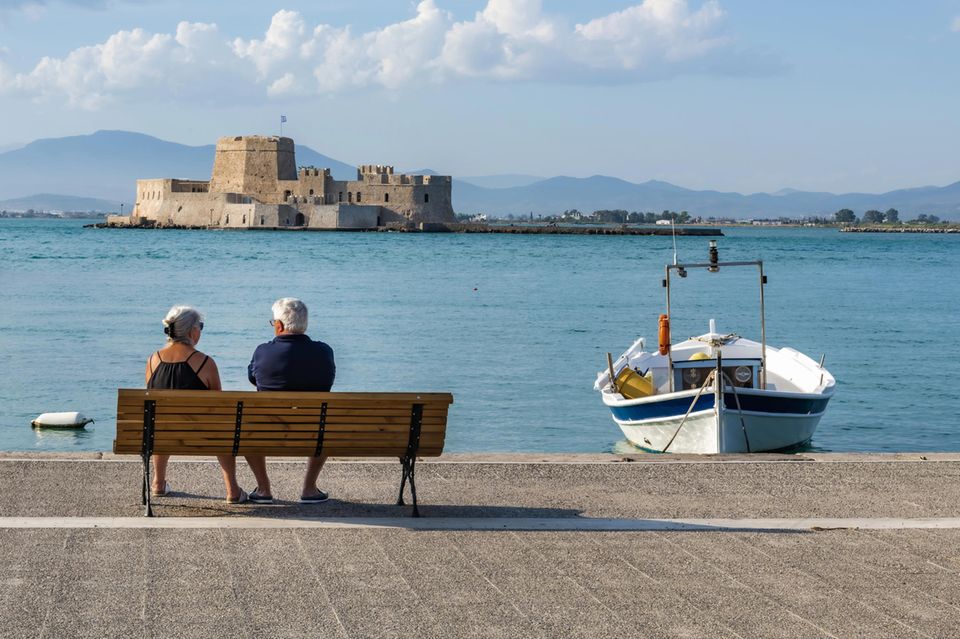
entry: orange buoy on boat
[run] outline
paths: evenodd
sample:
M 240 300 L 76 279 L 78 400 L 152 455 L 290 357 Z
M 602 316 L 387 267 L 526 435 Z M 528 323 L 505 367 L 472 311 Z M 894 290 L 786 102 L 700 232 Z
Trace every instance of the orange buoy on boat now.
M 667 355 L 670 349 L 670 335 L 669 316 L 665 314 L 661 314 L 659 318 L 659 355 Z

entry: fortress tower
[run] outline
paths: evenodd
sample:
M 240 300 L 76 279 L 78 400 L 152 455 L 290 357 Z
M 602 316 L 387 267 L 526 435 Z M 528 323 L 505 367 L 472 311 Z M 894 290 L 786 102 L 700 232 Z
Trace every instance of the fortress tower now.
M 247 136 L 221 137 L 217 143 L 212 175 L 209 187 L 210 193 L 242 193 L 253 197 L 262 203 L 282 203 L 285 198 L 283 181 L 297 181 L 294 140 L 285 137 Z

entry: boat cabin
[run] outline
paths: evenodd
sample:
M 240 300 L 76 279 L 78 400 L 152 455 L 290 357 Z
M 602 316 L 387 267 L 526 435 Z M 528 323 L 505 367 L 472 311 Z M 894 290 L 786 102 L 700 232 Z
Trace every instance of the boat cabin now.
M 716 358 L 673 362 L 673 391 L 690 390 L 697 390 L 703 385 L 709 374 L 717 368 Z M 725 378 L 725 385 L 731 385 L 741 388 L 759 388 L 759 374 L 761 367 L 761 359 L 745 358 L 743 359 L 723 359 L 721 365 Z

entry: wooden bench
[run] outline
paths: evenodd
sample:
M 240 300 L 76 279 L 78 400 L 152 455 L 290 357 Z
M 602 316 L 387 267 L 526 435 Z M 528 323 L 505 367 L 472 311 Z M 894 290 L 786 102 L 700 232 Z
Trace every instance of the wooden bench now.
M 398 457 L 402 465 L 402 475 L 397 505 L 403 505 L 404 486 L 409 480 L 414 516 L 419 516 L 415 483 L 415 464 L 418 456 L 440 456 L 444 445 L 448 408 L 454 399 L 450 393 L 350 393 L 162 390 L 120 389 L 118 393 L 117 434 L 113 449 L 115 454 L 138 454 L 143 460 L 143 502 L 146 516 L 152 516 L 150 493 L 150 457 L 155 454 L 194 455 L 259 455 L 293 457 Z

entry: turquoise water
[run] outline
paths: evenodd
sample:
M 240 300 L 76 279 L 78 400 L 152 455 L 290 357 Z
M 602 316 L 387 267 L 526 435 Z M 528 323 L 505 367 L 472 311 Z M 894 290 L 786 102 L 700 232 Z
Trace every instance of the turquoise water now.
M 655 339 L 658 314 L 663 311 L 662 266 L 673 258 L 670 237 L 633 237 L 99 230 L 82 228 L 83 221 L 0 220 L 0 450 L 109 450 L 112 444 L 117 387 L 142 387 L 145 358 L 163 344 L 160 320 L 172 303 L 193 303 L 207 316 L 200 348 L 216 358 L 226 389 L 249 389 L 244 372 L 255 345 L 271 338 L 270 303 L 281 295 L 302 297 L 311 309 L 310 334 L 333 345 L 339 366 L 335 391 L 451 391 L 453 395 L 447 451 L 610 451 L 623 440 L 591 385 L 609 350 L 618 355 L 639 335 Z M 960 434 L 951 401 L 960 372 L 954 339 L 960 332 L 960 236 L 847 234 L 817 229 L 731 229 L 720 239 L 721 259 L 763 259 L 770 281 L 766 290 L 768 342 L 792 346 L 816 359 L 825 352 L 827 368 L 838 378 L 838 391 L 812 442 L 813 449 L 836 451 L 958 451 Z M 692 274 L 674 289 L 674 338 L 706 332 L 708 318 L 716 317 L 719 330 L 760 338 L 755 271 Z M 28 424 L 37 413 L 77 409 L 98 420 L 82 433 L 35 433 Z M 706 238 L 677 238 L 681 261 L 704 261 Z

